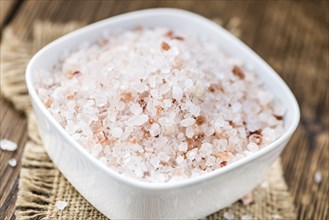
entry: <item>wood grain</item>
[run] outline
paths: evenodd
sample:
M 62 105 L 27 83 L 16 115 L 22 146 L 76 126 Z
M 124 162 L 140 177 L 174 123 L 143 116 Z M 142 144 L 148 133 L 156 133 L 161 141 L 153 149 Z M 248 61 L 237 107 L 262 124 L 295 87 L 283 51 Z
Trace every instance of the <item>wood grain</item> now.
M 31 38 L 33 22 L 37 20 L 49 20 L 55 22 L 65 22 L 73 20 L 89 23 L 111 16 L 140 9 L 156 7 L 173 7 L 186 9 L 210 18 L 218 17 L 222 19 L 224 25 L 227 25 L 233 16 L 240 20 L 241 39 L 269 63 L 278 72 L 295 94 L 300 106 L 302 115 L 301 122 L 295 134 L 282 155 L 286 179 L 294 199 L 299 219 L 328 219 L 329 201 L 328 197 L 329 191 L 328 177 L 329 159 L 328 145 L 329 121 L 328 117 L 329 107 L 328 87 L 329 35 L 329 1 L 188 1 L 170 1 L 123 0 L 115 1 L 23 1 L 9 25 L 14 29 L 19 37 Z M 17 186 L 17 181 L 12 175 L 18 175 L 19 166 L 15 169 L 9 169 L 7 165 L 7 159 L 13 156 L 20 157 L 26 137 L 24 127 L 27 122 L 6 102 L 1 99 L 1 137 L 11 138 L 20 142 L 20 149 L 13 155 L 1 156 L 0 165 L 0 175 L 6 177 L 6 184 L 1 185 L 1 199 L 0 218 L 12 216 Z M 323 180 L 319 185 L 314 182 L 314 174 L 317 170 L 322 172 Z M 7 175 L 10 170 L 10 179 Z M 1 183 L 5 182 L 1 178 Z
M 13 8 L 15 4 L 15 0 L 1 0 L 0 3 L 0 27 L 2 27 L 6 19 L 12 11 L 12 7 Z

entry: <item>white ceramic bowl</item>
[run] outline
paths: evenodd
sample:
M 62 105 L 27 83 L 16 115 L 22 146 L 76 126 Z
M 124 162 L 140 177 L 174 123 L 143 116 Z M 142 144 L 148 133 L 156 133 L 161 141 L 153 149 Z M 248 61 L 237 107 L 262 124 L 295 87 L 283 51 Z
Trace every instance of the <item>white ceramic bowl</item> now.
M 277 73 L 256 54 L 233 35 L 209 20 L 198 15 L 186 11 L 174 9 L 149 9 L 116 16 L 93 24 L 61 37 L 40 50 L 30 61 L 27 68 L 26 77 L 28 88 L 44 145 L 50 157 L 62 173 L 83 196 L 96 208 L 109 218 L 118 219 L 192 219 L 201 218 L 231 204 L 250 191 L 260 182 L 263 176 L 272 163 L 280 154 L 298 125 L 300 114 L 297 102 L 291 91 Z M 149 183 L 136 180 L 119 174 L 102 164 L 81 147 L 77 142 L 73 140 L 55 120 L 37 96 L 34 86 L 36 71 L 42 69 L 49 70 L 57 62 L 58 58 L 64 50 L 75 48 L 84 41 L 95 41 L 105 29 L 130 29 L 138 25 L 148 27 L 165 26 L 173 29 L 186 30 L 203 35 L 216 42 L 224 51 L 249 63 L 255 67 L 255 71 L 273 93 L 286 107 L 287 111 L 284 117 L 284 123 L 286 131 L 282 136 L 271 144 L 250 156 L 221 169 L 194 178 L 172 183 Z

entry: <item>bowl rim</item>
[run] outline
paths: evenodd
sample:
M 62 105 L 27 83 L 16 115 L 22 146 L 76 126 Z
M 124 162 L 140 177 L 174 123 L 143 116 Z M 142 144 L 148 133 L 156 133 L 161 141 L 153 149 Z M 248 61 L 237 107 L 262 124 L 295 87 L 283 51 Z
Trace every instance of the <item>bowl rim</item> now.
M 286 84 L 274 70 L 258 55 L 254 51 L 233 35 L 210 20 L 202 16 L 182 9 L 166 8 L 157 8 L 155 9 L 146 9 L 122 14 L 115 16 L 93 23 L 69 33 L 59 38 L 48 44 L 36 53 L 29 62 L 26 69 L 26 81 L 29 93 L 36 106 L 48 120 L 53 127 L 79 152 L 84 156 L 88 158 L 93 165 L 104 172 L 111 177 L 130 186 L 148 190 L 165 190 L 193 185 L 207 181 L 244 165 L 251 161 L 264 155 L 278 147 L 289 139 L 296 129 L 299 123 L 300 117 L 300 112 L 298 104 L 292 92 Z M 292 121 L 286 130 L 284 134 L 270 144 L 256 152 L 233 163 L 220 169 L 215 170 L 208 173 L 203 174 L 199 176 L 177 181 L 161 183 L 159 182 L 148 182 L 136 179 L 120 174 L 103 164 L 84 149 L 78 142 L 73 139 L 55 119 L 41 101 L 37 94 L 32 81 L 33 69 L 34 63 L 41 59 L 44 52 L 50 50 L 69 38 L 84 34 L 88 31 L 99 26 L 107 25 L 110 23 L 142 16 L 147 16 L 151 17 L 160 14 L 167 16 L 176 16 L 178 15 L 186 17 L 192 20 L 202 22 L 210 28 L 219 30 L 224 37 L 231 38 L 241 47 L 246 50 L 267 68 L 266 74 L 270 74 L 273 77 L 277 84 L 282 84 L 286 94 L 286 99 L 288 99 L 292 106 Z

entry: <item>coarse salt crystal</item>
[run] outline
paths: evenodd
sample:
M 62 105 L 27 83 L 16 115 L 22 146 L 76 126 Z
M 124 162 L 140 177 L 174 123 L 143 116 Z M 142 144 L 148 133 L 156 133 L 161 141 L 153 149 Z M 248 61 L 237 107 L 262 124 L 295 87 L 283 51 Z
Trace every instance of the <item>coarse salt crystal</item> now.
M 180 101 L 182 99 L 183 95 L 183 90 L 178 86 L 173 86 L 172 91 L 172 97 L 178 101 Z
M 196 153 L 197 149 L 193 149 L 193 150 L 188 151 L 186 155 L 188 159 L 193 160 L 194 160 L 197 153 L 197 151 Z
M 247 193 L 246 195 L 241 198 L 241 200 L 244 206 L 245 204 L 245 206 L 251 204 L 254 200 L 253 201 L 253 197 L 252 193 Z
M 159 124 L 155 123 L 153 124 L 152 124 L 149 131 L 151 136 L 155 137 L 156 136 L 160 134 L 161 130 Z
M 229 220 L 233 220 L 235 216 L 234 215 L 233 213 L 229 212 L 224 212 L 223 217 L 225 218 L 223 219 Z
M 113 127 L 115 128 L 110 129 L 110 131 L 113 136 L 113 137 L 118 138 L 120 138 L 123 132 L 123 130 L 122 129 L 118 127 Z
M 316 171 L 314 175 L 314 179 L 317 184 L 321 183 L 322 179 L 322 175 L 320 171 Z
M 16 159 L 14 158 L 13 158 L 9 160 L 8 161 L 9 166 L 14 167 L 16 167 L 17 163 Z
M 186 152 L 188 148 L 188 147 L 186 142 L 182 142 L 180 145 L 179 143 L 178 150 L 182 152 Z
M 188 119 L 183 119 L 180 124 L 182 127 L 187 127 L 193 125 L 195 123 L 195 119 L 193 118 L 186 118 Z
M 267 181 L 263 181 L 260 185 L 261 188 L 268 188 L 269 187 L 269 183 Z
M 178 156 L 176 160 L 177 164 L 181 165 L 184 164 L 184 157 L 180 156 Z
M 65 201 L 57 201 L 55 204 L 57 208 L 57 209 L 62 211 L 63 210 L 67 207 L 68 203 Z
M 132 104 L 134 105 L 131 105 L 130 110 L 134 115 L 138 115 L 142 113 L 142 107 L 141 109 L 140 105 L 136 104 Z
M 151 157 L 150 163 L 151 163 L 153 167 L 158 168 L 160 163 L 160 161 L 157 157 L 153 157 L 152 159 Z
M 250 142 L 247 146 L 247 147 L 251 152 L 255 152 L 259 149 L 258 145 L 252 142 Z
M 212 151 L 212 145 L 208 143 L 203 143 L 201 146 L 200 150 L 200 154 L 202 157 L 206 157 L 210 155 L 211 155 Z
M 14 142 L 10 140 L 6 139 L 2 139 L 1 141 L 0 139 L 0 147 L 2 150 L 9 151 L 15 151 L 17 148 L 17 144 Z

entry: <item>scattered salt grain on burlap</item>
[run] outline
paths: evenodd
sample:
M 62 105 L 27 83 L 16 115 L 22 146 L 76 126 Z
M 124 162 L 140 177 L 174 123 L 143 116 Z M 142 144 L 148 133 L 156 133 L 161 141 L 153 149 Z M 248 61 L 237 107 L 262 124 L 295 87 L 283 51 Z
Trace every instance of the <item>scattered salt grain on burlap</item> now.
M 9 151 L 15 151 L 17 148 L 17 144 L 14 142 L 10 140 L 6 139 L 2 139 L 1 141 L 0 139 L 0 147 L 2 150 Z
M 317 184 L 321 183 L 322 179 L 322 175 L 320 171 L 316 171 L 314 175 L 314 179 Z
M 261 188 L 268 188 L 269 187 L 269 183 L 267 181 L 263 181 L 260 185 Z
M 160 28 L 117 31 L 106 30 L 97 42 L 90 42 L 63 56 L 51 71 L 42 73 L 45 78 L 36 83 L 38 95 L 54 117 L 74 139 L 80 143 L 86 150 L 103 163 L 119 173 L 149 182 L 161 182 L 176 181 L 201 175 L 224 167 L 260 150 L 278 138 L 283 132 L 283 121 L 285 109 L 265 86 L 249 66 L 247 61 L 240 60 L 220 50 L 220 46 L 203 36 L 197 36 L 187 32 L 171 30 L 167 28 Z M 239 21 L 236 19 L 231 22 L 232 27 L 238 26 Z
M 249 204 L 253 203 L 254 199 L 253 201 L 253 197 L 252 193 L 249 193 L 247 194 L 241 198 L 241 200 L 244 206 L 245 205 L 251 205 Z
M 223 219 L 229 220 L 233 220 L 235 216 L 234 215 L 233 213 L 229 212 L 224 212 L 223 217 L 225 218 Z
M 14 167 L 16 167 L 17 163 L 17 160 L 14 158 L 13 158 L 9 160 L 8 161 L 9 166 Z
M 67 207 L 68 203 L 65 201 L 57 201 L 55 204 L 57 208 L 57 209 L 62 211 L 63 210 Z

